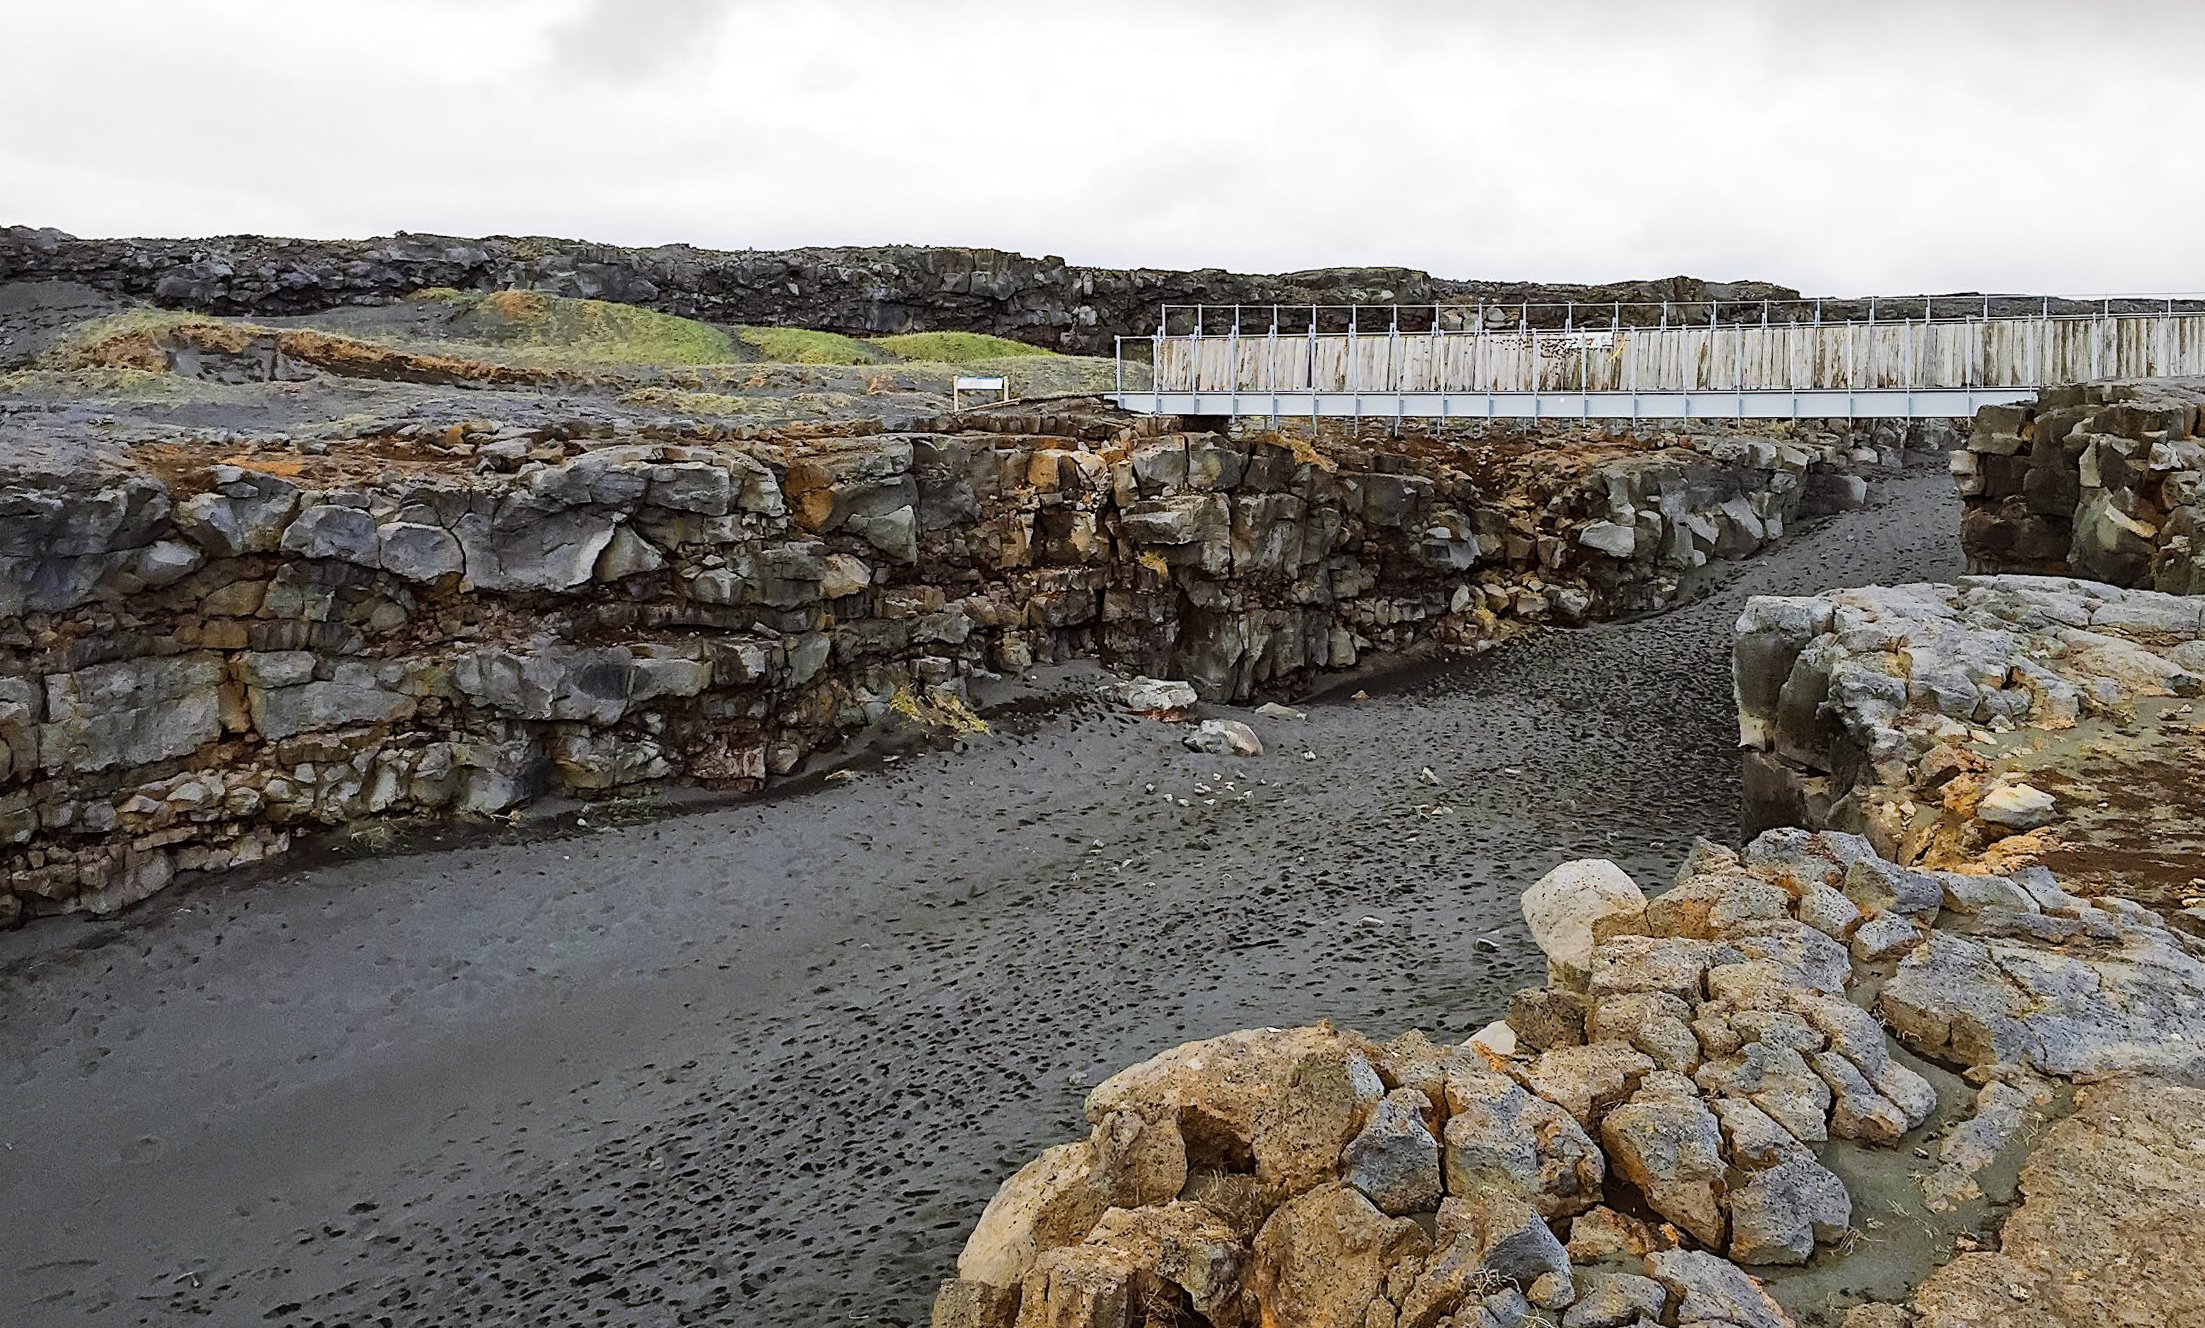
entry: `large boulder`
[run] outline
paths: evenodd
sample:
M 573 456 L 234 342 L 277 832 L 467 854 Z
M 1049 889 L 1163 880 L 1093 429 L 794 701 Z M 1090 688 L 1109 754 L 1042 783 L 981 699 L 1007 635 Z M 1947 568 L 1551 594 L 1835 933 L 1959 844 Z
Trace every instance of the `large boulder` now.
M 1638 1189 L 1650 1207 L 1707 1247 L 1721 1248 L 1726 1231 L 1719 1191 L 1727 1170 L 1720 1122 L 1697 1097 L 1680 1093 L 1656 1096 L 1641 1095 L 1609 1112 L 1601 1125 L 1601 1135 L 1612 1170 Z
M 1509 1190 L 1523 1195 L 1548 1219 L 1576 1214 L 1600 1202 L 1605 1173 L 1604 1157 L 1577 1121 L 1563 1108 L 1530 1093 L 1502 1074 L 1467 1072 L 1450 1075 L 1446 1087 L 1449 1115 L 1444 1131 L 1444 1164 L 1448 1194 L 1460 1196 L 1488 1190 Z
M 1597 928 L 1643 926 L 1647 902 L 1644 892 L 1618 867 L 1608 860 L 1586 859 L 1565 863 L 1546 874 L 1521 896 L 1521 911 L 1534 940 L 1546 957 L 1558 985 L 1581 988 L 1590 969 Z
M 1390 1276 L 1407 1261 L 1420 1260 L 1432 1248 L 1430 1239 L 1416 1222 L 1387 1217 L 1354 1188 L 1335 1182 L 1291 1198 L 1272 1214 L 1255 1238 L 1247 1282 L 1263 1325 L 1293 1325 L 1297 1328 L 1365 1328 L 1373 1304 L 1381 1300 Z
M 1004 1183 L 982 1213 L 957 1262 L 959 1277 L 996 1288 L 1023 1284 L 1042 1253 L 1083 1240 L 1110 1205 L 1097 1173 L 1092 1145 L 1083 1141 L 1049 1148 Z
M 1389 1093 L 1378 1105 L 1361 1132 L 1348 1144 L 1341 1158 L 1347 1182 L 1367 1196 L 1382 1211 L 1393 1217 L 1436 1209 L 1443 1194 L 1439 1146 L 1423 1119 L 1431 1104 L 1424 1094 L 1410 1087 Z

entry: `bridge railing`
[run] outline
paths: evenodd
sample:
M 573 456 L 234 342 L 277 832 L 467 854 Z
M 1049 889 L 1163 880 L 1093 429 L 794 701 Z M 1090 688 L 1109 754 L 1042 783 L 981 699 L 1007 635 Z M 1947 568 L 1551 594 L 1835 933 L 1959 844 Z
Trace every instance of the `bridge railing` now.
M 2109 301 L 2081 312 L 2056 312 L 2047 300 L 2034 313 L 2008 312 L 2013 302 L 1985 303 L 1955 317 L 1917 304 L 1913 316 L 1834 321 L 1777 318 L 1728 320 L 1705 304 L 1690 310 L 1708 321 L 1664 322 L 1678 307 L 1666 305 L 1650 324 L 1624 317 L 1638 306 L 1597 306 L 1608 317 L 1590 327 L 1577 320 L 1589 307 L 1567 306 L 1560 327 L 1541 326 L 1540 306 L 1477 307 L 1423 306 L 1423 328 L 1405 328 L 1394 309 L 1381 331 L 1361 327 L 1367 310 L 1328 325 L 1325 306 L 1278 306 L 1251 328 L 1242 309 L 1222 329 L 1206 330 L 1200 312 L 1174 334 L 1172 308 L 1149 339 L 1149 392 L 1219 394 L 1402 394 L 1859 392 L 2026 388 L 2099 379 L 2205 375 L 2205 303 L 2157 299 Z

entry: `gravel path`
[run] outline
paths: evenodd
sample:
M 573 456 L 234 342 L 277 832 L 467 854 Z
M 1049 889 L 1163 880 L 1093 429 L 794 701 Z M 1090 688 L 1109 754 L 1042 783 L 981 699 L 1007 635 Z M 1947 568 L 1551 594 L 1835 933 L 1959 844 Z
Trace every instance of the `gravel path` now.
M 1664 883 L 1692 835 L 1738 835 L 1728 632 L 1744 595 L 1952 576 L 1960 570 L 1950 481 L 1927 469 L 1884 484 L 1879 508 L 1830 520 L 1723 576 L 1708 599 L 1658 618 L 1546 636 L 1484 657 L 1369 683 L 1370 701 L 1320 700 L 1300 722 L 1253 719 L 1271 750 L 1249 762 L 1188 754 L 1172 730 L 1079 701 L 1002 722 L 964 754 L 921 755 L 819 791 L 589 833 L 482 843 L 166 894 L 119 921 L 58 921 L 0 938 L 0 1323 L 601 1324 L 914 1324 L 994 1185 L 1039 1148 L 1073 1136 L 1085 1088 L 1117 1068 L 1191 1036 L 1329 1018 L 1383 1037 L 1412 1026 L 1458 1038 L 1491 1018 L 1541 967 L 1516 917 L 1515 893 L 1562 858 L 1609 855 L 1648 884 Z

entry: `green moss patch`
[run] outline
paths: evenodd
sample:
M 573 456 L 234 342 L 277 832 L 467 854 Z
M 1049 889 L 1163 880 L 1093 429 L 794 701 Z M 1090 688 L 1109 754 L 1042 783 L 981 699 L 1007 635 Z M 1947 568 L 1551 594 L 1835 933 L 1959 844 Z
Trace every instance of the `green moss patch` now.
M 791 327 L 746 326 L 738 329 L 739 340 L 757 352 L 759 358 L 773 363 L 856 365 L 879 363 L 886 358 L 879 350 L 864 341 L 834 333 Z
M 970 332 L 940 331 L 903 334 L 873 339 L 873 344 L 904 360 L 951 364 L 966 364 L 978 361 L 1053 355 L 1051 351 L 1014 340 Z

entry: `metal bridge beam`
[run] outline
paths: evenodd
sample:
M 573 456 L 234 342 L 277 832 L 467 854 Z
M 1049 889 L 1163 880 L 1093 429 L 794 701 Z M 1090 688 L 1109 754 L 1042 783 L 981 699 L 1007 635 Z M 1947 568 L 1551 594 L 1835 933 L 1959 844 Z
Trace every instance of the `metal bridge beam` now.
M 1744 419 L 1927 418 L 1971 416 L 1982 406 L 2029 401 L 2037 395 L 2037 387 L 1939 388 L 1865 390 L 1538 393 L 1202 392 L 1121 392 L 1109 395 L 1120 408 L 1150 414 L 1388 419 Z

